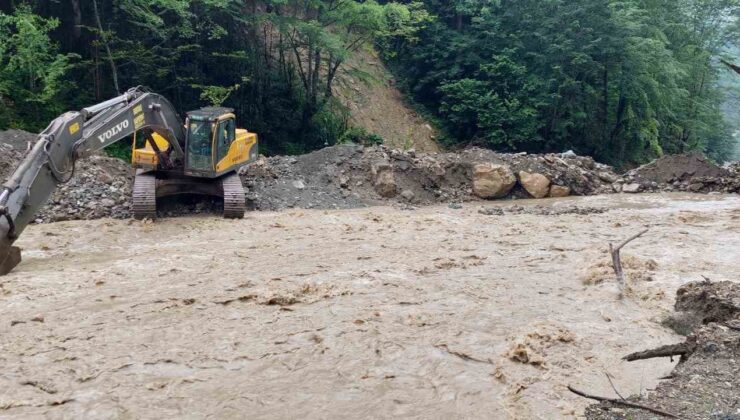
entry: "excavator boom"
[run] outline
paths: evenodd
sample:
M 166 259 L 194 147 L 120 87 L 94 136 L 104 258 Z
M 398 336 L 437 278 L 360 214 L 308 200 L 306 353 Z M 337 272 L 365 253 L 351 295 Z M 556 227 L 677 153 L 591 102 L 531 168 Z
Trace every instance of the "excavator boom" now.
M 68 181 L 74 173 L 76 159 L 87 156 L 128 136 L 141 129 L 150 129 L 166 139 L 172 147 L 173 159 L 182 159 L 185 135 L 183 125 L 174 108 L 164 97 L 138 88 L 134 88 L 117 97 L 81 110 L 64 113 L 51 122 L 39 136 L 33 147 L 0 190 L 0 275 L 6 274 L 20 262 L 20 250 L 12 245 L 51 195 L 58 185 Z

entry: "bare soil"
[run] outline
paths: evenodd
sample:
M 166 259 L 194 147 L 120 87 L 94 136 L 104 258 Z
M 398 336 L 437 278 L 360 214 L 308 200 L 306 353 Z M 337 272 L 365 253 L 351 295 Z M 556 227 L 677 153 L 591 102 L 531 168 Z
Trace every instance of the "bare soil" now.
M 723 167 L 716 165 L 699 152 L 692 152 L 678 155 L 667 155 L 625 173 L 618 182 L 622 184 L 631 184 L 639 187 L 631 192 L 679 191 L 698 192 L 707 193 L 711 192 L 740 193 L 740 174 L 737 169 L 740 163 L 736 162 L 727 164 Z M 617 188 L 623 190 L 621 185 Z
M 437 152 L 441 150 L 436 140 L 437 130 L 407 103 L 403 95 L 395 86 L 393 75 L 386 68 L 376 51 L 366 50 L 353 55 L 345 64 L 335 83 L 335 94 L 349 110 L 351 124 L 362 128 L 383 138 L 385 145 L 402 150 L 414 149 L 420 152 Z
M 466 203 L 460 208 L 433 206 L 411 210 L 387 207 L 341 210 L 294 210 L 252 213 L 239 222 L 209 216 L 168 219 L 154 223 L 104 219 L 31 225 L 17 243 L 24 249 L 24 261 L 10 275 L 0 278 L 0 390 L 0 417 L 108 418 L 117 417 L 173 418 L 234 417 L 269 418 L 568 418 L 582 414 L 590 402 L 569 392 L 566 384 L 603 396 L 613 392 L 603 372 L 609 372 L 621 393 L 643 395 L 673 370 L 675 363 L 662 359 L 626 363 L 620 358 L 628 353 L 684 339 L 660 323 L 672 310 L 674 292 L 683 284 L 706 276 L 716 281 L 738 279 L 740 199 L 735 195 L 642 194 L 581 197 L 516 202 Z M 629 290 L 620 301 L 612 273 L 604 269 L 608 242 L 620 242 L 647 226 L 650 232 L 622 249 Z
M 612 167 L 594 161 L 591 157 L 568 154 L 507 154 L 474 147 L 452 153 L 430 153 L 380 146 L 337 145 L 298 156 L 263 157 L 239 171 L 246 191 L 245 199 L 253 210 L 280 210 L 290 208 L 323 209 L 354 208 L 378 205 L 417 206 L 444 203 L 448 204 L 473 201 L 486 202 L 475 195 L 473 189 L 474 168 L 478 164 L 497 164 L 507 166 L 516 176 L 522 171 L 544 175 L 554 186 L 565 187 L 571 195 L 590 195 L 620 192 L 677 191 L 735 193 L 740 191 L 740 175 L 736 165 L 720 168 L 700 156 L 684 155 L 663 158 L 621 176 L 617 175 Z M 107 217 L 126 219 L 132 216 L 130 197 L 134 171 L 127 162 L 99 155 L 77 162 L 74 177 L 55 191 L 49 202 L 37 215 L 36 222 L 49 222 L 69 220 L 85 220 Z M 6 179 L 21 161 L 25 150 L 22 146 L 34 137 L 29 133 L 11 130 L 0 133 L 0 179 Z M 159 217 L 169 217 L 203 213 L 221 214 L 221 199 L 185 198 L 159 200 Z M 519 181 L 504 199 L 518 199 L 532 197 Z M 378 188 L 375 168 L 386 167 L 392 174 L 392 185 L 385 182 Z M 684 174 L 669 183 L 650 181 L 667 172 Z
M 684 181 L 696 177 L 720 177 L 729 175 L 728 171 L 712 163 L 704 156 L 700 153 L 689 153 L 677 155 L 668 155 L 660 158 L 648 164 L 642 166 L 632 171 L 636 178 L 645 181 L 654 181 L 660 183 L 667 183 L 677 181 Z

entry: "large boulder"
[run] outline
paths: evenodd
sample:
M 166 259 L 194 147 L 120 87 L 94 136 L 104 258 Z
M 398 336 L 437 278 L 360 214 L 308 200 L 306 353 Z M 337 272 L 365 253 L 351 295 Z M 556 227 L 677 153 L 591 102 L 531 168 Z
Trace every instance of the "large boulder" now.
M 397 195 L 397 187 L 392 167 L 387 163 L 381 162 L 373 164 L 371 169 L 372 173 L 374 190 L 383 198 L 391 198 Z
M 516 183 L 516 178 L 509 166 L 489 163 L 475 164 L 473 170 L 473 191 L 476 196 L 486 199 L 493 198 L 500 198 L 505 196 L 509 193 Z
M 621 191 L 625 193 L 638 193 L 641 191 L 642 187 L 639 183 L 630 183 L 623 185 Z
M 528 193 L 535 198 L 544 198 L 550 193 L 550 180 L 544 175 L 537 173 L 531 173 L 523 171 L 519 171 L 519 179 L 521 184 Z
M 552 197 L 566 197 L 570 195 L 571 191 L 570 187 L 566 186 L 552 185 L 550 187 L 549 196 Z

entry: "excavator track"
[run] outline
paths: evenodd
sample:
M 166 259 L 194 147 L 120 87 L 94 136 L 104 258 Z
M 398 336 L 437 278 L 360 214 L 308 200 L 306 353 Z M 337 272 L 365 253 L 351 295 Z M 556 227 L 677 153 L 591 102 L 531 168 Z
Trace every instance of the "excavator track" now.
M 237 173 L 233 173 L 222 178 L 222 182 L 224 203 L 224 218 L 233 219 L 239 219 L 243 218 L 246 208 L 244 190 L 240 178 Z
M 143 173 L 137 172 L 134 182 L 133 191 L 133 209 L 134 217 L 139 220 L 147 218 L 154 220 L 157 216 L 156 207 L 156 175 L 153 173 Z

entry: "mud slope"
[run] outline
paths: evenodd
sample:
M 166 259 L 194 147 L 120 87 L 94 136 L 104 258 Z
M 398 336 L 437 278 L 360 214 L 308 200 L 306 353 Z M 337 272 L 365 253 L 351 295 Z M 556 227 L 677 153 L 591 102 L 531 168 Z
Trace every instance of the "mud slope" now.
M 439 152 L 440 148 L 434 139 L 436 132 L 429 123 L 407 104 L 402 94 L 394 85 L 393 76 L 385 67 L 375 51 L 360 51 L 348 60 L 343 71 L 338 77 L 335 90 L 336 95 L 349 110 L 351 123 L 381 136 L 389 147 L 401 149 L 414 149 L 421 152 Z
M 674 367 L 666 360 L 625 363 L 619 358 L 629 352 L 682 340 L 658 322 L 671 310 L 674 293 L 681 284 L 707 276 L 717 281 L 740 279 L 738 266 L 740 201 L 736 196 L 663 195 L 598 196 L 536 201 L 539 208 L 522 199 L 514 212 L 510 203 L 486 203 L 486 208 L 504 207 L 506 217 L 472 203 L 458 210 L 439 205 L 411 211 L 384 207 L 347 210 L 297 210 L 253 213 L 236 222 L 213 217 L 167 219 L 153 224 L 118 220 L 72 221 L 31 226 L 18 243 L 25 251 L 25 261 L 10 275 L 0 279 L 0 390 L 0 417 L 133 418 L 234 418 L 249 413 L 250 418 L 558 418 L 580 413 L 589 402 L 566 391 L 567 384 L 602 395 L 612 392 L 603 372 L 611 373 L 623 394 L 638 394 L 653 386 Z M 605 248 L 608 241 L 622 240 L 648 225 L 651 231 L 622 250 L 629 286 L 624 300 L 618 300 Z

